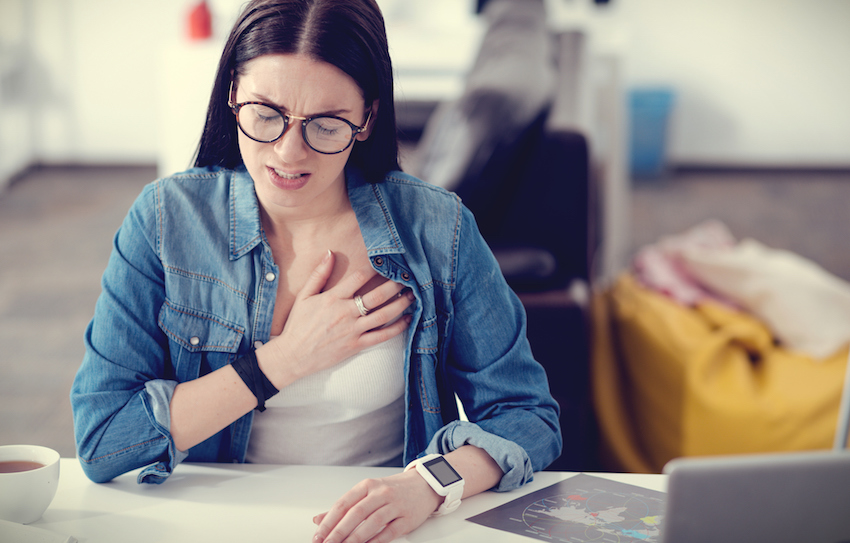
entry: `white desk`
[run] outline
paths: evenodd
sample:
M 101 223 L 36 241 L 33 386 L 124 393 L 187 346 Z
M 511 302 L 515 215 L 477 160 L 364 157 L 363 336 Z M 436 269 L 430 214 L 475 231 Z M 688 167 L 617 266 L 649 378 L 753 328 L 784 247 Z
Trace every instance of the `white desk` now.
M 387 476 L 399 471 L 393 468 L 374 468 L 209 464 L 182 464 L 163 485 L 138 485 L 135 471 L 105 484 L 96 484 L 86 479 L 76 459 L 61 459 L 60 480 L 56 497 L 41 519 L 31 525 L 77 538 L 80 543 L 178 542 L 261 541 L 309 542 L 315 531 L 313 516 L 326 510 L 345 492 L 363 478 Z M 457 541 L 467 543 L 529 542 L 534 540 L 471 523 L 467 518 L 574 475 L 566 472 L 543 472 L 535 474 L 534 481 L 517 491 L 506 493 L 487 492 L 464 501 L 459 509 L 451 515 L 427 520 L 420 528 L 399 541 L 417 542 Z M 665 491 L 666 479 L 661 475 L 611 474 L 593 474 L 659 491 Z

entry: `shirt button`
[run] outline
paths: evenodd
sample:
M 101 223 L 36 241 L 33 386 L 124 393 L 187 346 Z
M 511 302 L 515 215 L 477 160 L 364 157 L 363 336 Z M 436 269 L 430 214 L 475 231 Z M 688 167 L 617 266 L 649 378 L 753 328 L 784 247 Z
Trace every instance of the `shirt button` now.
M 256 340 L 253 345 L 256 350 L 262 346 L 263 346 L 263 342 L 259 340 Z
M 200 343 L 200 341 L 199 337 L 195 336 L 194 336 L 190 338 L 189 342 L 191 345 L 196 346 Z
M 376 257 L 374 260 L 375 265 L 378 266 L 382 266 L 384 262 L 382 257 Z
M 270 272 L 268 272 L 265 276 L 266 281 L 270 282 L 274 281 L 276 277 L 274 273 Z
M 410 277 L 409 273 L 405 272 L 404 271 L 401 275 L 402 279 L 406 281 L 407 281 L 411 278 Z

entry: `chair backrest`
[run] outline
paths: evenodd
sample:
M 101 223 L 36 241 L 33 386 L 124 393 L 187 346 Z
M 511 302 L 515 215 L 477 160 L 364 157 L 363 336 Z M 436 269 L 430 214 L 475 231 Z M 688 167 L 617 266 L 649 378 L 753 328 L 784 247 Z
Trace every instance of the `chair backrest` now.
M 548 121 L 550 107 L 558 92 L 555 88 L 558 43 L 547 27 L 544 1 L 536 0 L 490 0 L 481 15 L 487 19 L 488 26 L 464 91 L 458 100 L 440 106 L 425 128 L 412 172 L 425 180 L 455 191 L 475 214 L 480 230 L 502 263 L 500 256 L 519 249 L 528 254 L 529 249 L 536 251 L 541 262 L 552 260 L 553 265 L 539 267 L 546 272 L 505 276 L 519 290 L 541 290 L 564 285 L 573 277 L 589 279 L 589 230 L 588 203 L 589 157 L 587 141 L 579 131 L 551 127 Z

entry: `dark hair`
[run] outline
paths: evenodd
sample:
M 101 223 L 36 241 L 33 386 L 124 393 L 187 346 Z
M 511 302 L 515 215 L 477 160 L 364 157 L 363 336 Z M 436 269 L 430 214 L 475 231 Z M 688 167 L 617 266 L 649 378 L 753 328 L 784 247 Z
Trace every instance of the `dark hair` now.
M 262 55 L 302 53 L 335 66 L 352 78 L 361 89 L 367 108 L 376 98 L 380 102 L 370 137 L 364 141 L 356 141 L 348 163 L 358 166 L 370 182 L 380 181 L 388 171 L 398 169 L 398 142 L 394 109 L 392 72 L 383 17 L 375 0 L 252 0 L 246 6 L 237 20 L 223 49 L 209 103 L 204 128 L 196 155 L 195 166 L 221 166 L 232 169 L 242 163 L 237 141 L 235 117 L 227 105 L 231 74 L 240 74 L 247 62 Z

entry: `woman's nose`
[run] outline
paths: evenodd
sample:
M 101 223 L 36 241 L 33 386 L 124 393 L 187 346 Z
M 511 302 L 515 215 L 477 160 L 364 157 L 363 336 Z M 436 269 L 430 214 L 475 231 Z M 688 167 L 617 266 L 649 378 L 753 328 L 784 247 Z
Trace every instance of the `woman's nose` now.
M 301 133 L 301 125 L 297 122 L 291 122 L 287 127 L 285 131 L 278 140 L 273 143 L 275 151 L 279 156 L 289 162 L 294 162 L 307 156 L 309 149 L 306 144 Z

